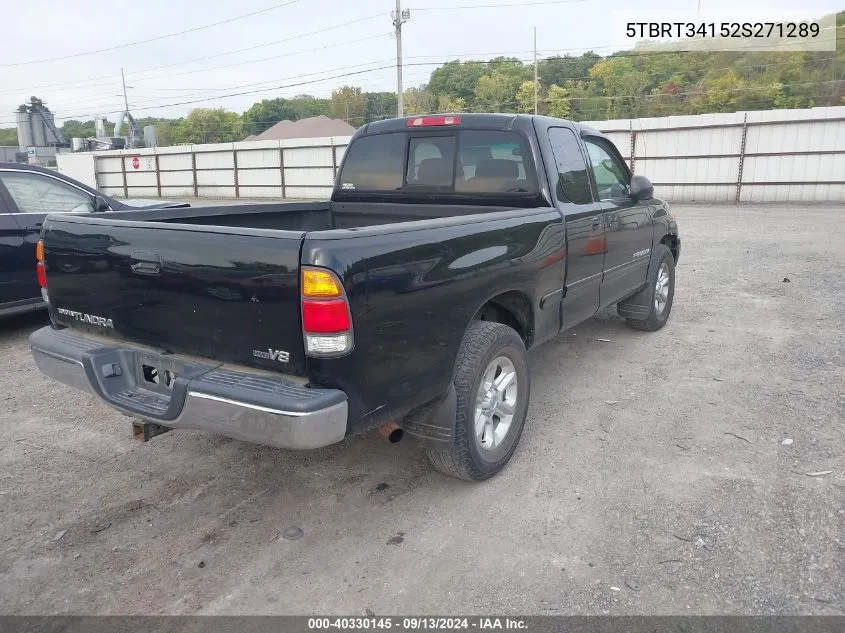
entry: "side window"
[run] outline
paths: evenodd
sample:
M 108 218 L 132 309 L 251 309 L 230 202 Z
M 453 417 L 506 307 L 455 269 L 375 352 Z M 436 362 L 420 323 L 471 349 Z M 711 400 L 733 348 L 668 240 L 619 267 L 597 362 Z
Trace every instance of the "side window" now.
M 562 201 L 567 201 L 577 204 L 587 204 L 593 201 L 589 178 L 587 172 L 587 167 L 580 149 L 577 137 L 569 128 L 549 128 L 549 137 L 559 175 L 557 187 L 557 197 Z
M 340 180 L 342 190 L 347 192 L 362 191 L 395 191 L 403 188 L 402 175 L 406 145 L 406 136 L 400 132 L 360 137 L 350 145 L 346 154 Z
M 451 187 L 453 183 L 454 161 L 456 140 L 454 136 L 446 137 L 427 137 L 411 138 L 409 148 L 408 171 L 406 175 L 407 185 L 424 186 Z
M 595 179 L 600 200 L 608 200 L 627 196 L 629 192 L 629 178 L 626 170 L 617 157 L 602 146 L 603 141 L 587 138 L 585 142 L 590 157 L 591 167 Z
M 94 211 L 94 202 L 92 196 L 81 190 L 50 177 L 35 173 L 13 172 L 0 172 L 0 180 L 5 186 L 21 213 L 89 213 Z

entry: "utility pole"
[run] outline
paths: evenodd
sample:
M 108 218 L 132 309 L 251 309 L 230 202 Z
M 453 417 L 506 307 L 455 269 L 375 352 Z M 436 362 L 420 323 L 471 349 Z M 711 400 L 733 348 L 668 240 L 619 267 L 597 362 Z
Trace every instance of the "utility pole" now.
M 396 11 L 392 15 L 396 33 L 397 59 L 397 109 L 399 118 L 404 116 L 404 97 L 402 72 L 403 68 L 402 55 L 402 24 L 410 18 L 410 10 L 401 10 L 401 0 L 396 0 Z
M 125 69 L 121 68 L 121 74 L 123 91 L 125 110 L 127 113 L 129 110 L 128 100 L 125 81 L 124 70 Z
M 538 28 L 534 27 L 534 114 L 537 115 L 538 113 L 538 97 L 539 93 L 538 76 L 538 68 L 537 45 L 537 29 Z
M 129 107 L 125 80 L 124 69 L 121 67 L 121 75 L 125 109 L 126 117 L 127 121 L 126 122 L 129 132 L 129 141 L 128 145 L 131 149 L 135 147 L 135 135 L 134 122 L 129 113 Z

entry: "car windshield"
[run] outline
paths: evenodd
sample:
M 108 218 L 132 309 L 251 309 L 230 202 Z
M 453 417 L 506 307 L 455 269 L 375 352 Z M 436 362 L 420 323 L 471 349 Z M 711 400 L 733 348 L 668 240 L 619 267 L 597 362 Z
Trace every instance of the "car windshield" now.
M 340 178 L 340 195 L 352 196 L 362 193 L 425 193 L 491 195 L 534 194 L 538 192 L 537 179 L 530 162 L 528 144 L 524 137 L 513 131 L 483 130 L 445 130 L 434 132 L 396 132 L 359 137 L 350 146 Z

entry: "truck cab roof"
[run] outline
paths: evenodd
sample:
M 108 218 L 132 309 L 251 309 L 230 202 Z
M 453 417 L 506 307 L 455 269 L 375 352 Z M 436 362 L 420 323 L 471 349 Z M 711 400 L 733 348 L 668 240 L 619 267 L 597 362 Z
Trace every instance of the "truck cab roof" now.
M 425 130 L 426 126 L 411 126 L 409 122 L 417 119 L 430 117 L 447 119 L 451 117 L 457 119 L 459 123 L 430 126 L 442 129 L 453 127 L 481 128 L 498 130 L 525 129 L 532 129 L 536 120 L 546 127 L 560 126 L 569 127 L 574 130 L 580 135 L 587 135 L 605 137 L 600 131 L 575 121 L 539 115 L 527 114 L 483 113 L 454 113 L 456 114 L 417 115 L 388 119 L 372 122 L 363 126 L 356 132 L 355 136 L 376 134 L 402 131 L 411 128 Z

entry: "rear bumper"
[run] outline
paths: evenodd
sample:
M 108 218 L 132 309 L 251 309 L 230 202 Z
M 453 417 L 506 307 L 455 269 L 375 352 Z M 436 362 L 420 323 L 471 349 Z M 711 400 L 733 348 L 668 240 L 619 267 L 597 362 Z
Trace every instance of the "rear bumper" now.
M 244 371 L 233 371 L 211 361 L 197 361 L 127 345 L 116 341 L 107 343 L 66 330 L 55 330 L 48 326 L 33 333 L 29 340 L 34 360 L 42 372 L 60 382 L 92 393 L 117 410 L 167 427 L 203 430 L 249 442 L 291 449 L 313 449 L 341 441 L 346 435 L 348 406 L 346 395 L 340 390 L 305 388 L 281 378 Z M 155 369 L 160 383 L 154 384 L 145 379 L 142 368 L 146 365 Z M 174 376 L 170 387 L 165 385 L 165 376 Z

